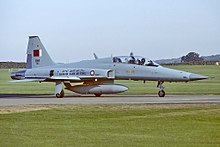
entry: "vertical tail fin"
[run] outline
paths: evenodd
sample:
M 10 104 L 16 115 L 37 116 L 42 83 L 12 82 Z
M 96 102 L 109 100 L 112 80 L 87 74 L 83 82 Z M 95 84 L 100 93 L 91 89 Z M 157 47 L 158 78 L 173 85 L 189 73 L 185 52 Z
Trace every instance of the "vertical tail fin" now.
M 47 66 L 55 65 L 55 64 L 50 57 L 40 40 L 41 39 L 37 36 L 29 36 L 28 46 L 27 51 L 27 63 L 26 68 L 28 69 L 40 67 Z

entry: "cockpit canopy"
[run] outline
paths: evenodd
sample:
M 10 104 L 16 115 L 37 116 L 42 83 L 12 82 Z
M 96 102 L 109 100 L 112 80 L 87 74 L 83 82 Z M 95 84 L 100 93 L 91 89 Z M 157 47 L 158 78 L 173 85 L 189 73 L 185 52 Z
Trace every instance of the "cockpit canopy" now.
M 156 67 L 160 65 L 151 60 L 147 60 L 146 58 L 139 56 L 116 56 L 112 58 L 114 64 L 115 63 L 120 63 L 133 64 L 147 66 L 156 66 Z

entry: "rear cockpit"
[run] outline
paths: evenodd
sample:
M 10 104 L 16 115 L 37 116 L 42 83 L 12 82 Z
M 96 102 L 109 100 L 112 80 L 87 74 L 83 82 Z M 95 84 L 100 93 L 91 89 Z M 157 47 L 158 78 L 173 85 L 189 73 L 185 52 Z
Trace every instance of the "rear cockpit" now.
M 112 58 L 113 63 L 118 63 L 133 64 L 147 66 L 154 66 L 156 67 L 160 65 L 151 60 L 147 60 L 146 58 L 139 56 L 135 56 L 131 55 L 129 56 L 116 56 Z

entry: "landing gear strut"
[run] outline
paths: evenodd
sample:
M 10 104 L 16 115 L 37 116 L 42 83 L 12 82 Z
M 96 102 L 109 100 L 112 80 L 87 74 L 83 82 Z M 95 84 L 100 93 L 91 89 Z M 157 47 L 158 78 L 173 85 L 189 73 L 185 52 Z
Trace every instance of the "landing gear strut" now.
M 56 97 L 59 98 L 63 98 L 64 96 L 64 91 L 62 89 L 61 92 L 56 94 Z
M 55 84 L 55 94 L 57 98 L 63 98 L 64 96 L 64 92 L 62 88 L 62 82 L 61 81 L 57 81 Z
M 165 95 L 164 87 L 165 88 L 163 85 L 164 81 L 158 81 L 157 88 L 159 88 L 158 96 L 160 97 L 164 97 Z
M 100 94 L 95 94 L 96 97 L 100 97 L 102 95 Z

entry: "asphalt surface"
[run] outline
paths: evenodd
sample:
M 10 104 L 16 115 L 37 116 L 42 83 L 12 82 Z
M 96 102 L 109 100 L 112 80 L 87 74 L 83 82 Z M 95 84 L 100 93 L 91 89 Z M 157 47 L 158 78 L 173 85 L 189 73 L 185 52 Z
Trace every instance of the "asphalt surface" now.
M 100 97 L 95 97 L 92 95 L 85 96 L 85 95 L 79 96 L 81 95 L 68 95 L 64 97 L 66 98 L 55 98 L 54 95 L 42 95 L 16 94 L 0 94 L 0 106 L 26 105 L 45 104 L 47 105 L 52 104 L 106 104 L 167 104 L 192 103 L 220 103 L 220 96 L 218 95 L 169 95 L 163 98 L 161 98 L 155 95 L 104 95 Z

